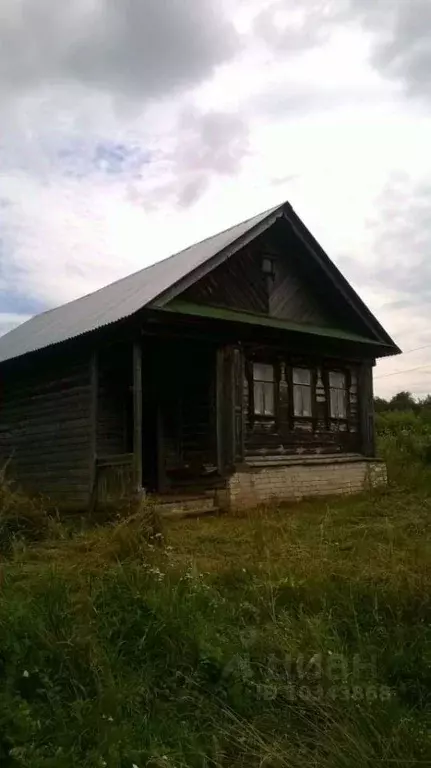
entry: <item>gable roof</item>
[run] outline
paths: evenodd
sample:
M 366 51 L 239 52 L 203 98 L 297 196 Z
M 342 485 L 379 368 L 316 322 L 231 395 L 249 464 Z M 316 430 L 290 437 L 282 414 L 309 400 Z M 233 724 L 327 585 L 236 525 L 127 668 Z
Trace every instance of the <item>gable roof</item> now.
M 321 248 L 294 212 L 289 203 L 283 203 L 189 247 L 178 253 L 85 296 L 35 316 L 0 338 L 0 363 L 60 343 L 125 319 L 146 307 L 160 308 L 190 285 L 270 227 L 278 218 L 285 217 L 316 258 L 321 261 L 324 269 L 338 283 L 338 287 L 370 328 L 370 336 L 393 348 L 392 353 L 399 352 L 397 347 Z

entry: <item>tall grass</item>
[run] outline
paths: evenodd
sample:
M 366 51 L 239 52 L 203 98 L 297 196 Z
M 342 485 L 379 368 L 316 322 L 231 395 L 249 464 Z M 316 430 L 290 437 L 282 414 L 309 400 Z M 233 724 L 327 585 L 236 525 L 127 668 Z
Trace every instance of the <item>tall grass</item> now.
M 419 489 L 390 466 L 391 486 L 384 492 L 350 499 L 310 502 L 256 510 L 242 517 L 180 521 L 162 532 L 139 515 L 84 532 L 21 538 L 22 547 L 12 547 L 3 562 L 0 601 L 0 765 L 33 768 L 167 766 L 173 768 L 303 768 L 372 768 L 431 764 L 430 706 L 431 678 L 431 500 L 425 479 Z M 409 468 L 410 464 L 392 448 L 394 461 Z M 419 461 L 424 479 L 429 470 Z

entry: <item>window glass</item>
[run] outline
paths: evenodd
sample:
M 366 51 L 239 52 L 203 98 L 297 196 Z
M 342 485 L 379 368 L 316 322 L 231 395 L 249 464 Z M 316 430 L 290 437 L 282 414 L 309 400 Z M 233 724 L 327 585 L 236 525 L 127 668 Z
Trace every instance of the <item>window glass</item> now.
M 293 383 L 298 384 L 311 386 L 311 372 L 309 369 L 301 368 L 293 368 Z
M 258 363 L 254 363 L 253 368 L 253 377 L 255 381 L 274 382 L 274 366 L 272 365 Z
M 345 387 L 345 380 L 346 378 L 344 372 L 329 372 L 329 381 L 330 387 L 344 389 Z
M 274 366 L 260 363 L 253 363 L 253 383 L 254 405 L 254 414 L 262 416 L 273 416 L 275 413 L 275 399 L 274 395 L 275 377 Z
M 303 368 L 294 368 L 292 373 L 293 383 L 293 397 L 294 415 L 304 417 L 312 417 L 312 377 L 311 370 Z
M 330 402 L 330 417 L 333 418 L 343 419 L 347 418 L 347 382 L 345 373 L 341 372 L 329 372 Z

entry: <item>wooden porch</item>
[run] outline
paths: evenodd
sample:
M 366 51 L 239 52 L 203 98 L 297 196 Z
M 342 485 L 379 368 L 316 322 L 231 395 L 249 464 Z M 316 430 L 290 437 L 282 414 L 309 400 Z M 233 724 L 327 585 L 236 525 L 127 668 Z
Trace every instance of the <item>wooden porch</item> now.
M 116 502 L 133 494 L 149 494 L 156 504 L 166 503 L 168 507 L 205 510 L 215 505 L 214 497 L 217 489 L 222 488 L 226 468 L 225 423 L 220 416 L 223 412 L 223 402 L 227 394 L 223 381 L 226 371 L 226 353 L 211 341 L 187 340 L 152 337 L 100 351 L 93 357 L 91 382 L 92 400 L 92 488 L 90 505 L 93 510 Z

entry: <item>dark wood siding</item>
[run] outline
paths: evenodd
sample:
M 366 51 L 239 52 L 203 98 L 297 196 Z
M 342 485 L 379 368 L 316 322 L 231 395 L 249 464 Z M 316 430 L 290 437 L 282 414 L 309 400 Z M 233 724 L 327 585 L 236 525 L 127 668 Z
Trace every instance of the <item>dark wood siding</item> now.
M 217 306 L 221 306 L 262 314 L 268 314 L 268 298 L 266 278 L 261 269 L 261 259 L 258 252 L 254 247 L 244 250 L 224 263 L 188 289 L 181 297 L 189 301 Z
M 98 355 L 98 395 L 97 418 L 97 437 L 96 450 L 99 458 L 107 457 L 131 452 L 133 447 L 132 424 L 132 345 L 125 343 L 108 347 L 101 350 Z
M 337 322 L 330 311 L 313 291 L 313 286 L 299 270 L 293 254 L 273 251 L 274 259 L 274 278 L 268 279 L 269 309 L 269 315 L 278 318 L 311 325 L 322 326 L 336 325 Z
M 53 505 L 82 509 L 86 507 L 89 501 L 91 473 L 90 417 L 91 413 L 90 356 L 84 356 L 80 359 L 67 360 L 65 356 L 60 357 L 53 352 L 38 359 L 37 363 L 24 365 L 20 362 L 8 366 L 0 375 L 0 463 L 8 461 L 8 469 L 26 491 L 43 495 L 49 498 Z
M 261 314 L 302 323 L 323 326 L 337 326 L 338 319 L 305 272 L 297 254 L 288 249 L 284 252 L 262 239 L 228 260 L 190 288 L 181 297 L 188 301 L 229 308 Z M 275 269 L 272 276 L 266 275 L 261 267 L 265 253 L 269 256 Z

